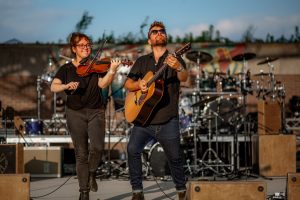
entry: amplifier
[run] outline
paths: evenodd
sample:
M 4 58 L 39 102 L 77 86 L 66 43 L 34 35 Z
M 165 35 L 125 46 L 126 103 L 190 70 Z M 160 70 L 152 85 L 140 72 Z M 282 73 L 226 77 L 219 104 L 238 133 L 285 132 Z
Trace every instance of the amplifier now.
M 24 173 L 23 151 L 23 144 L 1 144 L 0 147 L 0 174 Z
M 252 151 L 253 167 L 254 171 L 259 172 L 260 175 L 267 176 L 285 176 L 289 173 L 296 172 L 296 135 L 253 135 L 252 138 L 252 144 L 253 146 Z
M 258 113 L 258 134 L 262 135 L 271 134 L 279 134 L 281 127 L 281 108 L 279 102 L 275 101 L 267 101 L 259 100 L 257 105 Z
M 239 181 L 200 181 L 193 181 L 188 184 L 187 199 L 190 200 L 229 200 L 227 199 L 234 200 L 265 200 L 266 198 L 267 187 L 265 182 Z
M 61 147 L 24 147 L 24 161 L 25 171 L 26 173 L 30 173 L 32 177 L 61 177 L 62 175 L 62 166 L 63 152 L 63 148 Z
M 28 174 L 1 174 L 0 177 L 0 188 L 1 200 L 29 200 L 30 198 L 30 175 Z

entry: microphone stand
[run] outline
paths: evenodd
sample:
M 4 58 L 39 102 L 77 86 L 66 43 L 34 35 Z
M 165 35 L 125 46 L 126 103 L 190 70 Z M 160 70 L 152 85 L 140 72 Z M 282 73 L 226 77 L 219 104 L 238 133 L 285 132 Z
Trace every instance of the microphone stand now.
M 108 136 L 108 159 L 107 163 L 108 171 L 107 178 L 111 177 L 112 175 L 112 170 L 111 153 L 111 121 L 111 106 L 112 98 L 114 95 L 115 94 L 122 89 L 123 89 L 123 85 L 115 91 L 112 91 L 112 90 L 111 83 L 108 89 L 109 92 L 107 106 L 108 104 L 108 132 L 107 130 Z
M 41 116 L 40 118 L 41 104 L 41 77 L 39 76 L 37 76 L 37 113 L 38 121 L 39 123 Z

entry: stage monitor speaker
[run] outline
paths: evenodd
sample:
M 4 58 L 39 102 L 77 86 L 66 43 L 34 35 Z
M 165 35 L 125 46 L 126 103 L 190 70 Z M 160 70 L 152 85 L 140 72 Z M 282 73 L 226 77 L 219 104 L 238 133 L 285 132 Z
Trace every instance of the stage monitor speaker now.
M 300 198 L 300 173 L 290 173 L 289 172 L 288 177 L 287 194 L 288 200 L 299 200 Z
M 62 167 L 63 151 L 62 147 L 54 146 L 52 147 L 25 147 L 24 150 L 24 158 L 25 172 L 31 174 L 31 177 L 61 177 L 62 173 Z
M 23 144 L 1 144 L 0 147 L 0 174 L 7 174 L 18 173 L 22 173 L 24 172 L 23 151 Z
M 188 185 L 187 199 L 190 200 L 229 200 L 227 199 L 234 200 L 265 200 L 267 191 L 266 184 L 265 182 L 249 181 L 195 181 L 191 181 Z
M 259 100 L 257 105 L 258 111 L 258 134 L 262 135 L 271 134 L 278 134 L 280 133 L 281 125 L 281 108 L 279 102 L 275 101 L 267 101 Z
M 254 171 L 264 176 L 285 177 L 289 173 L 296 173 L 296 135 L 254 135 L 252 138 L 253 151 L 252 155 L 253 161 L 253 167 Z
M 0 190 L 1 200 L 29 200 L 30 198 L 30 175 L 28 174 L 1 174 L 0 177 Z

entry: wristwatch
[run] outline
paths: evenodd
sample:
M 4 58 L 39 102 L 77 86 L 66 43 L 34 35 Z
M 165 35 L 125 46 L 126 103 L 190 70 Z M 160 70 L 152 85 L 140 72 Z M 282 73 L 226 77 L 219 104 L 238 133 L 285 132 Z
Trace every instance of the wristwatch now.
M 181 64 L 180 67 L 175 70 L 178 72 L 180 72 L 184 70 L 184 68 Z

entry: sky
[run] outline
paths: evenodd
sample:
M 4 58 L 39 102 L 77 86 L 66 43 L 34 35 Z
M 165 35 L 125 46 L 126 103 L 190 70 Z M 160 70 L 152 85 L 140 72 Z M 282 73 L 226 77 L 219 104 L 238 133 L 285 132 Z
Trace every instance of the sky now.
M 210 0 L 206 1 L 200 0 L 0 0 L 0 44 L 14 38 L 26 43 L 30 43 L 38 41 L 43 43 L 52 42 L 56 43 L 61 40 L 65 42 L 68 35 L 75 30 L 75 27 L 81 18 L 84 12 L 88 12 L 89 16 L 94 16 L 92 21 L 85 33 L 95 39 L 101 38 L 104 33 L 107 35 L 113 33 L 115 37 L 124 36 L 130 32 L 139 38 L 140 30 L 140 25 L 146 22 L 148 25 L 144 31 L 147 32 L 149 24 L 155 20 L 162 21 L 165 23 L 168 34 L 175 36 L 183 36 L 188 33 L 193 33 L 193 35 L 199 35 L 203 30 L 207 30 L 210 25 L 214 26 L 215 30 L 220 30 L 221 36 L 236 41 L 241 40 L 243 34 L 251 25 L 254 29 L 254 37 L 264 39 L 268 33 L 273 34 L 278 39 L 282 34 L 288 38 L 295 32 L 295 26 L 300 26 L 300 0 Z

